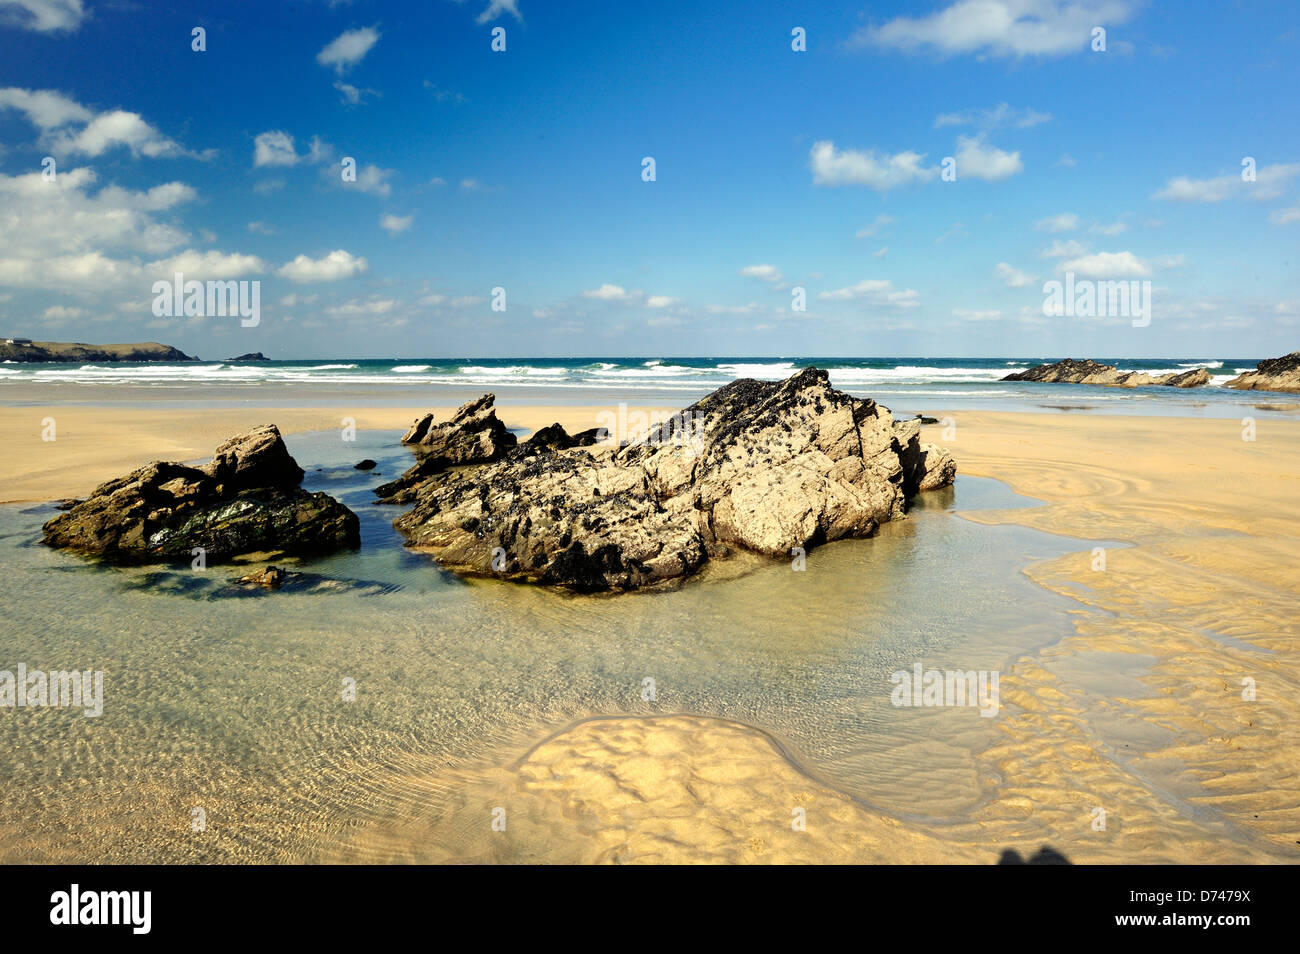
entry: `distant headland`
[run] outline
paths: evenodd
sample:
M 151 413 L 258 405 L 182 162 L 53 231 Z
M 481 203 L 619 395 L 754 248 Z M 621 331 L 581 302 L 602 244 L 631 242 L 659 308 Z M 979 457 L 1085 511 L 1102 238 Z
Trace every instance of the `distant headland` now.
M 19 337 L 0 338 L 0 361 L 29 363 L 52 362 L 81 362 L 86 363 L 111 362 L 198 361 L 197 356 L 189 356 L 175 347 L 155 342 L 108 344 L 96 344 L 37 341 Z

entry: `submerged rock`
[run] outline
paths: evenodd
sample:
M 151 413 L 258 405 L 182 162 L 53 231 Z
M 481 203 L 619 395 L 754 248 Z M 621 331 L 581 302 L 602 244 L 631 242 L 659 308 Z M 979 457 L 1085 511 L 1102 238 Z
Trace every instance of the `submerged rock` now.
M 880 524 L 903 514 L 910 494 L 952 483 L 956 466 L 945 450 L 920 441 L 920 421 L 895 422 L 889 409 L 831 388 L 826 371 L 809 368 L 782 382 L 734 381 L 652 429 L 648 435 L 622 448 L 563 447 L 563 429 L 554 424 L 542 442 L 530 441 L 483 466 L 439 470 L 408 485 L 403 493 L 415 506 L 394 524 L 412 547 L 431 553 L 447 568 L 585 590 L 632 589 L 691 575 L 711 557 L 737 546 L 777 557 L 838 538 L 870 535 Z
M 1121 372 L 1115 366 L 1103 364 L 1090 360 L 1066 359 L 1057 363 L 1041 365 L 1005 376 L 1002 381 L 1026 381 L 1052 383 L 1072 383 L 1118 387 L 1169 386 L 1184 388 L 1196 387 L 1209 383 L 1211 377 L 1208 371 L 1203 368 L 1153 377 L 1143 372 Z
M 1224 387 L 1246 390 L 1259 390 L 1294 393 L 1300 393 L 1300 352 L 1294 352 L 1284 356 L 1259 362 L 1255 371 L 1246 372 L 1225 383 Z
M 307 492 L 299 487 L 304 472 L 291 457 L 275 425 L 264 425 L 222 443 L 209 463 L 198 468 L 176 463 L 154 462 L 100 486 L 85 500 L 44 524 L 44 543 L 57 548 L 70 548 L 119 561 L 148 562 L 190 558 L 193 549 L 202 548 L 209 560 L 263 551 L 302 554 L 325 553 L 359 546 L 359 521 L 355 514 L 327 494 Z
M 377 462 L 372 459 L 367 458 L 360 461 L 354 465 L 354 469 L 361 470 L 372 470 L 377 466 Z
M 250 584 L 262 586 L 274 589 L 279 589 L 286 579 L 287 573 L 274 565 L 268 565 L 264 570 L 254 572 L 240 578 L 236 582 L 243 584 Z

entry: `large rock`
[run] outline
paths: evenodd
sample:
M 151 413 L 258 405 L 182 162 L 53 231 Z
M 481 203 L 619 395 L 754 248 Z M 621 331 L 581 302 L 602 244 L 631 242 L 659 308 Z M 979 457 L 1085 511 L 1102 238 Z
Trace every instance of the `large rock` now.
M 1224 387 L 1246 390 L 1258 390 L 1295 393 L 1300 393 L 1300 352 L 1294 352 L 1282 357 L 1260 361 L 1255 371 L 1245 373 L 1225 383 Z
M 1155 383 L 1166 386 L 1185 388 L 1199 387 L 1208 384 L 1211 380 L 1211 373 L 1206 368 L 1198 368 L 1184 372 L 1161 376 L 1155 379 Z
M 426 479 L 450 467 L 497 460 L 517 445 L 517 439 L 496 416 L 493 394 L 489 393 L 476 400 L 463 404 L 447 422 L 438 425 L 431 412 L 414 421 L 401 441 L 417 453 L 417 462 L 401 476 L 375 490 L 387 503 L 400 503 L 409 501 L 409 491 Z
M 414 447 L 419 453 L 447 458 L 452 465 L 483 462 L 494 460 L 516 445 L 516 438 L 497 417 L 494 407 L 495 396 L 489 393 L 476 400 L 462 405 L 447 422 L 440 424 L 435 422 L 431 413 L 416 421 L 403 439 L 403 443 Z
M 209 463 L 197 468 L 177 463 L 154 462 L 96 488 L 88 498 L 44 524 L 44 542 L 54 547 L 75 549 L 118 561 L 151 562 L 190 558 L 193 549 L 202 548 L 210 561 L 256 552 L 282 552 L 290 554 L 318 554 L 359 545 L 359 520 L 349 509 L 324 493 L 310 493 L 298 487 L 304 473 L 289 453 L 276 427 L 266 424 L 223 443 Z
M 632 589 L 689 575 L 734 546 L 777 556 L 839 538 L 870 535 L 880 524 L 903 514 L 909 494 L 951 483 L 956 467 L 944 450 L 919 441 L 920 421 L 895 422 L 888 408 L 832 389 L 825 371 L 809 368 L 782 382 L 734 381 L 656 427 L 646 437 L 620 449 L 564 446 L 552 428 L 548 440 L 524 443 L 490 465 L 439 471 L 409 490 L 414 509 L 394 522 L 412 547 L 429 552 L 448 568 L 587 590 Z
M 1066 359 L 1056 363 L 1041 365 L 1005 376 L 1002 381 L 1025 381 L 1049 383 L 1074 383 L 1101 386 L 1121 387 L 1168 386 L 1187 388 L 1200 386 L 1210 381 L 1210 373 L 1204 369 L 1196 369 L 1180 373 L 1172 373 L 1154 377 L 1143 372 L 1121 372 L 1115 366 L 1102 364 L 1092 360 Z

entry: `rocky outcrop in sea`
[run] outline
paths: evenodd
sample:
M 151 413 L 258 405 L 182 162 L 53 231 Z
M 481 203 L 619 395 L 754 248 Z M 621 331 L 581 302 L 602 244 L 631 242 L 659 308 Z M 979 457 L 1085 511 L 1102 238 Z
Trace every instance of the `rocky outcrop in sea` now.
M 1284 356 L 1259 362 L 1255 371 L 1246 372 L 1225 383 L 1224 387 L 1245 390 L 1258 390 L 1295 393 L 1300 393 L 1300 352 L 1294 352 Z
M 1102 364 L 1092 360 L 1066 359 L 1056 363 L 1040 365 L 1002 377 L 1002 381 L 1026 381 L 1050 383 L 1073 383 L 1117 387 L 1168 386 L 1182 388 L 1198 387 L 1209 383 L 1211 376 L 1207 369 L 1202 368 L 1156 376 L 1137 371 L 1121 372 L 1115 366 Z
M 96 488 L 87 499 L 78 502 L 43 526 L 44 542 L 52 547 L 73 549 L 121 562 L 161 562 L 191 558 L 194 548 L 202 548 L 209 562 L 262 551 L 299 555 L 320 554 L 359 546 L 359 518 L 328 494 L 307 492 L 300 487 L 303 471 L 292 458 L 275 425 L 264 425 L 222 443 L 209 463 L 197 468 L 179 463 L 154 462 Z
M 382 497 L 415 505 L 394 524 L 413 548 L 432 554 L 446 568 L 586 591 L 635 589 L 691 576 L 709 560 L 739 548 L 780 557 L 836 539 L 868 536 L 884 522 L 903 516 L 912 495 L 953 483 L 956 466 L 946 450 L 920 440 L 920 420 L 896 422 L 887 407 L 834 390 L 825 371 L 810 367 L 782 382 L 742 379 L 726 385 L 625 446 L 592 446 L 596 432 L 570 437 L 557 423 L 518 446 L 502 437 L 489 395 L 464 407 L 446 424 L 417 420 L 404 442 L 433 450 L 444 463 L 426 466 L 422 460 L 400 480 L 376 490 Z M 453 466 L 449 448 L 473 449 Z

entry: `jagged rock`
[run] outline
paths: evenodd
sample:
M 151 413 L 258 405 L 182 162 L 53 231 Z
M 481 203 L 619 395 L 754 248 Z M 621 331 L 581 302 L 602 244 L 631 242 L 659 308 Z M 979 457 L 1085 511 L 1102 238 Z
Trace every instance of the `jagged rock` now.
M 277 428 L 273 425 L 263 425 L 228 440 L 217 448 L 212 461 L 200 469 L 211 476 L 216 483 L 235 490 L 271 487 L 285 489 L 298 486 L 305 474 L 289 453 Z
M 256 361 L 263 362 L 268 360 L 264 354 L 260 352 L 244 353 L 236 357 L 225 359 L 229 362 L 233 362 Z
M 594 428 L 570 436 L 558 422 L 535 431 L 521 447 L 534 451 L 539 450 L 559 450 L 594 445 L 604 438 L 605 433 L 602 429 Z
M 151 562 L 190 558 L 193 549 L 202 547 L 209 561 L 262 551 L 301 554 L 323 553 L 359 545 L 359 521 L 354 513 L 326 494 L 308 492 L 298 487 L 303 475 L 274 425 L 264 425 L 222 443 L 209 463 L 200 467 L 156 461 L 100 486 L 85 500 L 43 525 L 44 543 L 57 548 L 70 548 L 118 561 Z
M 631 589 L 691 575 L 708 559 L 737 546 L 775 556 L 843 537 L 869 535 L 883 522 L 902 515 L 910 492 L 951 483 L 956 467 L 944 450 L 919 441 L 920 421 L 895 422 L 888 409 L 831 388 L 826 372 L 811 367 L 782 382 L 734 381 L 656 427 L 646 437 L 622 449 L 523 445 L 495 463 L 434 473 L 406 490 L 414 509 L 394 522 L 413 547 L 431 553 L 448 568 L 586 590 Z
M 1300 393 L 1300 352 L 1294 352 L 1284 356 L 1259 362 L 1255 371 L 1246 372 L 1227 382 L 1224 387 L 1246 390 L 1258 390 L 1295 393 Z
M 1181 373 L 1161 376 L 1155 379 L 1157 384 L 1181 388 L 1191 388 L 1205 385 L 1211 381 L 1211 374 L 1206 368 L 1198 368 Z
M 404 444 L 410 444 L 417 443 L 423 438 L 434 421 L 434 417 L 432 413 L 428 413 L 415 420 L 400 441 Z
M 427 414 L 415 421 L 402 439 L 402 443 L 412 447 L 417 453 L 417 462 L 398 478 L 376 488 L 374 492 L 382 498 L 381 503 L 409 503 L 411 490 L 428 478 L 453 466 L 497 460 L 517 445 L 517 439 L 496 416 L 493 394 L 489 393 L 476 400 L 461 406 L 447 423 L 437 425 L 432 414 Z
M 516 444 L 516 438 L 497 417 L 494 407 L 495 396 L 489 393 L 460 407 L 448 422 L 441 424 L 434 422 L 433 415 L 429 414 L 416 421 L 403 439 L 404 444 L 413 445 L 419 453 L 447 458 L 452 465 L 485 462 L 497 459 Z
M 1005 376 L 1002 381 L 1027 381 L 1051 383 L 1072 383 L 1129 388 L 1147 386 L 1171 386 L 1187 388 L 1199 386 L 1210 381 L 1209 372 L 1204 369 L 1195 369 L 1187 372 L 1166 374 L 1156 377 L 1137 371 L 1121 372 L 1117 368 L 1090 360 L 1066 359 L 1057 363 L 1041 365 Z

